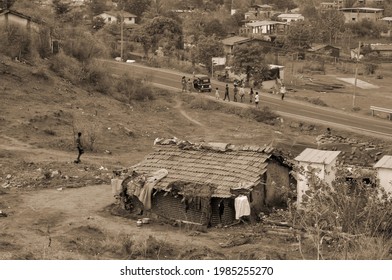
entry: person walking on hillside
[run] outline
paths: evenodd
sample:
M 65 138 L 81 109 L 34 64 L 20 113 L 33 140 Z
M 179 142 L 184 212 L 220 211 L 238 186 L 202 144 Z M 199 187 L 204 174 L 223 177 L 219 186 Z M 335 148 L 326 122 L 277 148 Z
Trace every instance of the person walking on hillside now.
M 239 91 L 240 99 L 241 104 L 243 101 L 243 99 L 245 95 L 245 90 L 244 85 L 242 85 Z
M 260 99 L 258 92 L 256 92 L 255 95 L 254 99 L 255 97 L 255 107 L 258 108 L 259 108 L 259 97 Z
M 217 98 L 219 101 L 220 97 L 219 90 L 217 86 L 215 93 L 216 100 Z
M 186 92 L 187 88 L 187 82 L 185 76 L 183 76 L 181 80 L 182 90 L 182 92 Z
M 286 89 L 284 84 L 282 84 L 280 88 L 281 98 L 281 100 L 285 100 L 284 99 L 286 93 Z
M 253 88 L 250 88 L 249 96 L 250 98 L 250 103 L 252 103 L 253 97 L 254 91 L 253 93 Z
M 83 153 L 84 153 L 84 149 L 82 143 L 81 137 L 82 133 L 80 132 L 78 132 L 78 136 L 76 140 L 76 144 L 78 152 L 78 156 L 76 160 L 73 162 L 78 163 L 82 162 L 81 161 L 80 158 Z
M 228 101 L 229 103 L 230 101 L 229 92 L 229 88 L 228 84 L 226 84 L 225 91 L 225 95 L 223 100 L 226 100 L 227 97 Z
M 236 102 L 237 102 L 238 88 L 236 84 L 234 86 L 234 91 L 233 89 L 234 94 L 233 101 Z

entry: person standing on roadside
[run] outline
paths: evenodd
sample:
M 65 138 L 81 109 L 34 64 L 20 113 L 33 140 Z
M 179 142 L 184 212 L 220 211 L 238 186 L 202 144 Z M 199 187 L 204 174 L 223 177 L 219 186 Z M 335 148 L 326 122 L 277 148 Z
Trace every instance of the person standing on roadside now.
M 250 88 L 249 96 L 250 98 L 250 103 L 252 103 L 253 97 L 254 91 L 253 93 L 253 88 Z
M 234 94 L 233 101 L 236 102 L 237 102 L 238 88 L 236 84 L 234 86 L 234 91 L 233 89 Z
M 242 104 L 243 100 L 243 99 L 245 95 L 245 90 L 244 85 L 242 85 L 239 91 L 240 97 L 240 101 Z
M 258 108 L 259 108 L 259 97 L 260 99 L 258 92 L 256 92 L 255 95 L 254 99 L 255 97 L 255 107 Z
M 230 103 L 229 91 L 229 87 L 227 83 L 226 85 L 225 90 L 225 95 L 223 100 L 226 100 L 226 97 Z
M 215 95 L 216 99 L 218 99 L 219 101 L 220 97 L 218 86 L 215 91 Z
M 286 93 L 286 89 L 284 84 L 282 84 L 280 88 L 281 98 L 281 100 L 285 100 L 284 99 Z
M 186 92 L 187 88 L 187 82 L 185 76 L 183 76 L 181 80 L 182 90 L 182 92 Z
M 80 163 L 81 162 L 80 158 L 83 153 L 84 153 L 84 149 L 82 143 L 81 137 L 82 133 L 80 132 L 78 132 L 78 135 L 76 140 L 76 144 L 78 152 L 78 156 L 76 160 L 73 162 L 78 163 Z

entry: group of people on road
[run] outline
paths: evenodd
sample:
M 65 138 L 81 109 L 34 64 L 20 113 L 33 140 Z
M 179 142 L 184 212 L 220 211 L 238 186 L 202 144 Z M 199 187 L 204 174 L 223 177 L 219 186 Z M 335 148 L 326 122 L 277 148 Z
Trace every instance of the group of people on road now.
M 188 79 L 188 81 L 184 75 L 181 80 L 182 90 L 182 92 L 192 92 L 193 87 L 193 83 L 189 77 Z
M 233 93 L 233 101 L 238 103 L 238 98 L 241 103 L 245 101 L 245 97 L 246 93 L 244 85 L 239 86 L 236 84 L 234 84 Z M 260 96 L 258 92 L 254 92 L 253 88 L 251 87 L 248 93 L 249 95 L 249 103 L 254 103 L 256 108 L 259 108 Z M 276 93 L 276 90 L 279 90 L 281 96 L 281 100 L 284 100 L 286 92 L 285 86 L 281 80 L 278 80 L 274 88 L 273 92 Z M 191 92 L 193 85 L 190 79 L 187 81 L 185 76 L 183 76 L 181 81 L 182 87 L 182 92 Z M 230 102 L 230 96 L 229 91 L 230 93 L 229 85 L 226 83 L 223 100 Z M 220 100 L 220 92 L 218 87 L 216 87 L 215 92 L 215 98 Z

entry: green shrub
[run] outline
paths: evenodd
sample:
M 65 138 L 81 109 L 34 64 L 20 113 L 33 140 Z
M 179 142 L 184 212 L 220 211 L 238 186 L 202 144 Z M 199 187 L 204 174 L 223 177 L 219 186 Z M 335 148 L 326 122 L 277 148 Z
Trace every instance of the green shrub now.
M 146 101 L 154 99 L 154 91 L 150 85 L 142 80 L 132 78 L 127 74 L 122 75 L 117 81 L 115 86 L 117 90 L 121 95 L 123 99 L 130 103 L 133 101 Z
M 39 68 L 32 71 L 32 75 L 43 80 L 44 80 L 48 81 L 50 78 L 48 74 L 44 68 L 43 67 L 39 67 Z
M 30 33 L 26 29 L 14 24 L 10 24 L 6 25 L 0 25 L 0 52 L 5 54 L 12 58 L 16 57 L 20 60 L 21 59 L 28 59 L 32 53 L 32 49 L 31 44 L 32 42 Z
M 91 86 L 96 90 L 104 94 L 108 94 L 110 91 L 113 83 L 112 78 L 108 75 L 107 70 L 102 64 L 102 63 L 95 61 L 91 61 L 83 68 L 84 72 L 84 82 Z
M 355 254 L 358 248 L 366 247 L 361 242 L 368 241 L 373 238 L 381 240 L 385 238 L 389 239 L 392 235 L 392 197 L 386 193 L 384 189 L 380 187 L 376 179 L 376 175 L 366 174 L 367 179 L 370 175 L 371 182 L 367 184 L 363 183 L 363 176 L 360 170 L 349 170 L 337 168 L 336 173 L 336 179 L 331 186 L 322 181 L 314 174 L 319 171 L 315 169 L 303 170 L 297 171 L 307 177 L 309 189 L 305 193 L 301 207 L 294 212 L 294 223 L 301 226 L 311 235 L 317 250 L 317 257 L 322 257 L 324 249 L 342 255 Z M 349 181 L 345 178 L 354 178 Z M 391 243 L 388 248 L 392 248 Z M 343 250 L 345 254 L 340 254 Z
M 266 106 L 261 109 L 263 110 L 258 110 L 254 108 L 252 109 L 251 110 L 253 117 L 256 121 L 261 122 L 272 125 L 274 125 L 276 120 L 279 116 L 279 115 L 274 112 L 267 106 Z
M 83 77 L 83 71 L 80 62 L 74 58 L 68 56 L 62 52 L 61 52 L 56 55 L 52 57 L 51 56 L 49 67 L 51 70 L 61 77 L 70 81 L 70 82 L 74 84 L 78 84 L 81 80 Z
M 86 62 L 94 58 L 103 57 L 108 57 L 108 49 L 106 49 L 103 43 L 95 38 L 91 33 L 79 28 L 69 29 L 66 34 L 64 34 L 65 37 L 62 44 L 62 49 L 63 47 L 65 53 L 75 58 L 81 62 Z

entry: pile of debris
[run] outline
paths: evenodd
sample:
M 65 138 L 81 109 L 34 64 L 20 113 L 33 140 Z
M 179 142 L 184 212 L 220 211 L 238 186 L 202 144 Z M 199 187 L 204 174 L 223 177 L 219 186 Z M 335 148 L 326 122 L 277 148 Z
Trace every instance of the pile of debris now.
M 321 149 L 326 149 L 336 151 L 338 150 L 342 152 L 339 156 L 339 160 L 342 164 L 346 164 L 362 166 L 371 166 L 381 158 L 384 152 L 385 148 L 382 143 L 376 143 L 372 141 L 361 141 L 357 139 L 353 138 L 345 137 L 338 135 L 332 135 L 331 133 L 328 133 L 317 136 L 316 141 L 318 145 Z
M 4 189 L 17 188 L 45 188 L 54 187 L 58 188 L 75 187 L 79 187 L 89 185 L 110 184 L 111 173 L 108 169 L 103 167 L 85 166 L 83 167 L 75 166 L 71 163 L 67 164 L 67 166 L 61 165 L 56 165 L 56 163 L 44 164 L 39 164 L 31 162 L 27 163 L 25 162 L 2 171 L 0 174 L 0 187 Z

